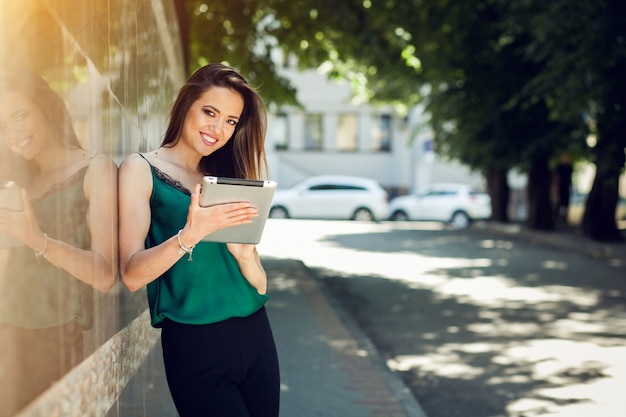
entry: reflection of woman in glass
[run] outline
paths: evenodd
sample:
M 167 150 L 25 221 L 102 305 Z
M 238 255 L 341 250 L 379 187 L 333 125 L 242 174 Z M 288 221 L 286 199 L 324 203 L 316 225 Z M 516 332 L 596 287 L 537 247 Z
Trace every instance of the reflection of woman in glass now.
M 0 136 L 4 146 L 0 146 L 0 157 L 4 168 L 11 166 L 11 172 L 2 172 L 2 180 L 14 180 L 21 185 L 22 211 L 0 209 L 0 232 L 18 244 L 0 249 L 0 405 L 0 416 L 12 415 L 83 359 L 83 330 L 89 328 L 93 317 L 92 290 L 108 291 L 115 282 L 117 274 L 117 199 L 116 194 L 117 166 L 105 155 L 90 155 L 79 143 L 63 100 L 37 75 L 24 73 L 0 76 Z M 12 156 L 19 156 L 20 163 L 8 164 Z

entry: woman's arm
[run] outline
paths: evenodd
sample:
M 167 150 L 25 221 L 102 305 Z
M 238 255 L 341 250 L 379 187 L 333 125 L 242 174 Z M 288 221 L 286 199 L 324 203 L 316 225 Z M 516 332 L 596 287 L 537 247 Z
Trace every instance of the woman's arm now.
M 255 245 L 227 243 L 227 247 L 238 263 L 241 272 L 252 286 L 257 289 L 258 293 L 262 295 L 267 292 L 267 277 Z
M 145 249 L 145 240 L 148 233 L 151 219 L 150 197 L 152 190 L 152 178 L 150 167 L 144 159 L 137 154 L 132 154 L 125 159 L 120 167 L 118 186 L 119 224 L 119 258 L 121 279 L 129 290 L 136 291 L 156 279 L 174 264 L 182 255 L 177 252 L 179 247 L 176 236 L 153 248 Z
M 141 156 L 135 154 L 128 157 L 121 165 L 119 179 L 119 209 L 120 269 L 122 280 L 130 291 L 136 291 L 159 277 L 165 272 L 186 253 L 181 253 L 177 234 L 162 243 L 149 249 L 143 247 L 149 229 L 151 217 L 150 198 L 152 190 L 152 177 L 149 166 Z M 180 234 L 181 243 L 187 247 L 195 246 L 203 237 L 222 228 L 251 222 L 251 217 L 258 215 L 257 210 L 248 202 L 226 204 L 204 208 L 199 205 L 200 185 L 198 184 L 192 194 L 186 222 Z M 195 260 L 202 262 L 211 260 Z
M 22 194 L 24 211 L 10 213 L 12 234 L 41 256 L 45 256 L 47 262 L 65 270 L 79 280 L 101 291 L 107 291 L 114 285 L 117 275 L 117 167 L 111 159 L 103 154 L 92 159 L 85 175 L 83 186 L 83 192 L 88 202 L 87 219 L 71 219 L 76 222 L 87 221 L 91 238 L 91 247 L 87 249 L 75 247 L 66 242 L 47 237 L 40 228 L 27 194 L 23 189 Z
M 107 156 L 101 155 L 93 159 L 86 174 L 84 186 L 84 191 L 89 204 L 87 216 L 87 221 L 91 235 L 91 250 L 93 254 L 93 287 L 101 291 L 108 291 L 116 282 L 118 275 L 118 201 L 117 196 L 118 168 L 114 161 Z
M 118 240 L 117 229 L 118 225 L 117 182 L 118 170 L 115 162 L 106 155 L 102 154 L 93 158 L 85 174 L 83 189 L 86 198 L 88 202 L 87 221 L 91 238 L 91 250 L 77 253 L 70 255 L 75 263 L 69 268 L 65 268 L 69 273 L 81 280 L 89 283 L 96 289 L 100 291 L 107 291 L 115 284 L 118 274 Z M 54 263 L 55 257 L 55 242 L 49 241 L 48 260 Z M 64 257 L 61 251 L 58 258 L 60 263 Z

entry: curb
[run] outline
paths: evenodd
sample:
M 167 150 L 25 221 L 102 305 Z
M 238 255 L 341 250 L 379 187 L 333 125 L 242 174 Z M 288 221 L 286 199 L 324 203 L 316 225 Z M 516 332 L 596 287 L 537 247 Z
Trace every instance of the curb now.
M 385 361 L 377 349 L 372 341 L 368 338 L 355 321 L 343 308 L 335 297 L 326 286 L 323 279 L 319 277 L 317 270 L 313 268 L 309 268 L 306 264 L 302 263 L 303 267 L 307 269 L 314 280 L 318 289 L 325 298 L 343 324 L 354 338 L 360 348 L 366 351 L 373 364 L 377 369 L 391 392 L 398 400 L 405 412 L 407 417 L 428 417 L 427 415 L 409 388 L 398 375 L 388 368 Z
M 567 250 L 595 259 L 609 261 L 612 266 L 621 267 L 626 267 L 626 241 L 608 243 L 595 241 L 580 235 L 578 231 L 565 232 L 563 231 L 556 231 L 548 232 L 531 230 L 519 224 L 507 224 L 487 222 L 477 223 L 471 227 L 480 230 L 489 231 L 501 234 L 518 237 L 530 243 L 548 246 L 558 249 Z

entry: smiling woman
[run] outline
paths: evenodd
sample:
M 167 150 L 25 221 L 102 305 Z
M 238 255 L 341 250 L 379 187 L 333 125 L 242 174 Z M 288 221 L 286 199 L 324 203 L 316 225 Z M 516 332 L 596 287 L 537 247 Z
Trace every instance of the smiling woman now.
M 264 305 L 267 300 L 267 278 L 255 245 L 203 241 L 204 237 L 224 228 L 251 223 L 259 213 L 249 202 L 229 203 L 204 207 L 200 205 L 200 185 L 205 175 L 260 179 L 265 163 L 265 108 L 258 94 L 239 73 L 223 65 L 211 64 L 196 71 L 182 88 L 172 110 L 170 122 L 161 146 L 151 152 L 129 155 L 120 167 L 119 203 L 120 221 L 120 268 L 123 281 L 132 292 L 147 287 L 152 326 L 161 329 L 164 362 L 169 388 L 180 416 L 223 415 L 234 417 L 277 417 L 280 390 L 277 353 Z

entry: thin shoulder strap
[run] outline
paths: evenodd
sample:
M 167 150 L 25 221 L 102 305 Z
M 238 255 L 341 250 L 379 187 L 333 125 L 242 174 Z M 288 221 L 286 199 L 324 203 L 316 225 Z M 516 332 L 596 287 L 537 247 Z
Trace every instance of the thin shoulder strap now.
M 138 152 L 137 154 L 140 156 L 152 167 L 152 165 L 148 159 L 141 153 Z

